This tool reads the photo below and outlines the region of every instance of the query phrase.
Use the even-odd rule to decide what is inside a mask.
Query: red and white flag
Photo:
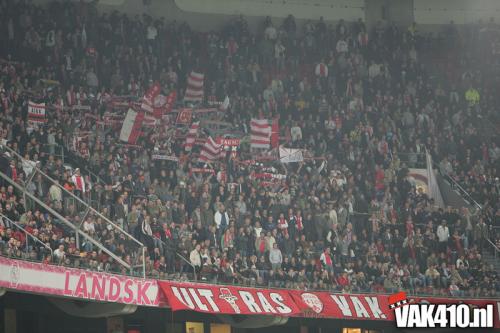
[[[154,109],[154,103],[156,98],[160,93],[161,88],[159,83],[157,82],[156,82],[148,89],[143,97],[141,105],[141,109],[147,112],[153,113]]]
[[[202,148],[201,152],[200,153],[199,160],[205,162],[210,162],[224,157],[225,153],[224,148],[223,150],[223,145],[219,144],[216,143],[212,138],[213,137],[209,137]]]
[[[269,149],[271,146],[271,140],[272,128],[270,123],[268,119],[252,119],[250,124],[251,140],[251,148],[262,149]]]
[[[195,143],[197,135],[200,122],[193,122],[190,127],[187,134],[186,141],[184,146],[186,151],[191,151]]]
[[[144,119],[145,112],[137,112],[132,109],[129,109],[125,118],[123,122],[122,128],[120,132],[120,140],[127,143],[131,144],[135,144],[141,133],[141,129]]]
[[[144,114],[143,125],[143,126],[148,127],[154,127],[158,124],[158,120],[155,118],[153,114],[145,112],[141,112]]]
[[[47,121],[46,114],[46,107],[45,103],[35,103],[31,101],[29,101],[28,106],[28,121],[31,123],[44,123]]]
[[[328,67],[326,64],[322,63],[318,63],[315,68],[315,72],[316,76],[323,77],[328,77]]]
[[[184,101],[189,102],[202,102],[204,95],[204,74],[192,71],[188,78],[186,91],[185,92]]]
[[[157,119],[161,119],[163,115],[167,114],[167,113],[171,112],[176,99],[176,91],[174,90],[167,96],[162,95],[160,94],[155,98],[153,108],[154,117]]]

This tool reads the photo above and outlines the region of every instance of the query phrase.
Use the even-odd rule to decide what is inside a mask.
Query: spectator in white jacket
[[[197,273],[201,270],[202,263],[202,259],[200,251],[201,249],[201,247],[198,243],[190,253],[190,257],[189,255],[190,262]]]
[[[438,226],[436,233],[438,239],[439,245],[439,251],[442,252],[446,252],[448,241],[450,236],[448,227],[446,225],[446,221],[444,220],[443,219],[441,225]]]

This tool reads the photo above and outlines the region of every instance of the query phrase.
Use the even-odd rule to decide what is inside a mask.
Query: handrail
[[[450,181],[454,187],[458,188],[461,193],[466,197],[468,201],[471,201],[473,205],[474,205],[480,210],[482,210],[483,206],[476,201],[456,180],[451,176],[443,170],[442,171],[438,164],[434,163],[435,165],[438,169],[441,175],[445,177],[445,179]]]
[[[185,262],[193,269],[194,279],[197,280],[197,275],[195,267],[190,261],[178,252],[177,252],[173,246],[166,243],[158,237],[153,235],[153,238],[159,240],[163,245],[169,249],[173,250],[177,256],[178,256]]]
[[[497,256],[497,253],[500,253],[500,249],[488,238],[486,238],[487,242],[493,247],[494,251],[494,257],[496,260]]]
[[[92,212],[101,218],[127,236],[137,244],[140,246],[144,247],[144,244],[131,235],[120,227],[114,223],[109,219],[103,215],[89,204],[84,201],[73,193],[69,191],[41,170],[35,165],[33,169],[41,174],[57,186],[64,192],[70,196],[74,199],[78,201],[83,205],[88,207]],[[17,157],[23,160],[26,160],[22,156],[9,147],[4,145],[3,148],[7,148],[8,151],[12,153]]]
[[[111,251],[105,247],[81,229],[76,228],[74,224],[73,224],[60,214],[41,200],[32,194],[5,174],[0,171],[0,176],[12,185],[18,190],[43,207],[49,212],[69,227],[76,231],[80,235],[86,239],[87,239],[93,244],[109,255],[115,260],[128,269],[130,269],[130,265],[121,258]]]
[[[2,213],[0,213],[0,218],[1,216],[4,220],[5,219],[22,231],[28,236],[28,235],[32,237],[35,241],[43,246],[49,250],[51,254],[51,258],[53,258],[53,250],[48,246],[37,238],[36,236],[29,232],[16,222],[12,220]]]

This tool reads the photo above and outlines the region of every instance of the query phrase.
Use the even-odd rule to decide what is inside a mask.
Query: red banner
[[[161,289],[164,293],[172,310],[190,310],[211,313],[252,315],[252,314],[340,319],[361,320],[372,320],[395,321],[394,312],[389,305],[389,295],[371,294],[335,294],[327,292],[313,292],[297,290],[279,290],[246,288],[234,286],[222,286],[192,283],[181,283],[158,281]],[[500,327],[499,314],[499,303],[493,300],[463,300],[448,298],[437,298],[409,297],[408,302],[415,303],[448,304],[466,303],[471,307],[483,307],[488,304],[494,304],[494,327]]]
[[[190,108],[184,108],[179,111],[176,122],[178,124],[190,124],[192,121],[192,109]]]
[[[245,288],[233,286],[221,286],[201,284],[167,282],[165,281],[159,281],[160,287],[165,294],[172,310],[191,310],[200,312],[230,314],[242,314],[253,315],[251,314],[286,316],[296,315],[300,314],[300,310],[292,299],[287,290],[278,290]]]
[[[361,294],[334,294],[326,292],[316,292],[294,291],[290,290],[289,292],[297,306],[301,309],[301,313],[297,316],[324,318],[331,318],[361,320],[377,320],[394,321],[394,310],[390,309],[389,302],[389,295]],[[467,304],[471,307],[483,307],[489,304],[493,304],[495,308],[494,313],[494,327],[500,328],[500,313],[499,307],[500,303],[493,300],[463,300],[450,298],[418,297],[409,296],[408,303],[443,304],[454,304],[463,303]]]
[[[216,143],[220,145],[221,144],[224,146],[233,147],[237,147],[240,145],[240,141],[242,140],[235,138],[225,138],[219,137],[215,139]]]

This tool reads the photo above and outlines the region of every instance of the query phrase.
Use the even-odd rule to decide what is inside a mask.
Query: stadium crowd
[[[88,214],[60,188],[38,175],[28,182],[34,164],[60,183],[65,189],[92,203],[103,214],[147,245],[146,270],[150,277],[191,280],[195,267],[197,278],[204,281],[289,288],[322,289],[349,292],[390,292],[403,289],[408,292],[460,296],[497,296],[500,291],[498,273],[481,259],[488,245],[487,239],[496,240],[495,226],[500,226],[498,166],[500,154],[497,135],[485,140],[482,124],[485,120],[497,121],[498,79],[493,70],[474,70],[474,55],[455,51],[471,42],[452,25],[438,38],[419,33],[415,24],[407,30],[381,23],[369,32],[363,22],[307,21],[300,28],[291,15],[277,26],[267,17],[256,34],[250,32],[243,17],[239,17],[218,32],[193,32],[187,24],[112,12],[99,14],[92,3],[53,2],[46,7],[10,0],[1,3],[0,57],[0,140],[24,157],[23,161],[5,151],[0,159],[1,171],[133,266],[142,264],[141,251],[132,251],[128,240],[94,214]],[[184,149],[185,138],[158,134],[159,129],[147,129],[135,146],[119,142],[119,126],[105,124],[103,118],[110,96],[141,96],[153,82],[159,81],[165,95],[176,89],[180,102],[191,69],[205,73],[206,100],[221,101],[228,95],[232,104],[219,120],[233,124],[228,130],[248,134],[250,118],[278,118],[281,135],[288,147],[308,150],[308,158],[299,163],[281,164],[269,155],[259,161],[257,152],[242,144],[236,154],[207,165],[196,161],[197,148],[188,155]],[[0,190],[0,212],[8,218],[0,218],[0,248],[4,255],[89,269],[128,272],[88,240],[77,240],[74,233],[40,206],[27,202],[13,186],[2,180]],[[475,210],[440,207],[414,184],[407,167],[420,160],[428,148],[442,171],[460,183],[483,208]],[[27,120],[28,100],[49,104],[47,122],[33,127]],[[439,49],[455,67],[441,77],[428,68],[439,51],[429,51],[444,41]],[[54,251],[30,241],[10,220],[18,223]],[[152,159],[159,150],[178,157],[178,161]],[[66,166],[58,152],[61,147],[73,158],[72,168]],[[482,54],[487,68],[495,68],[496,55]],[[266,172],[276,180],[262,183],[254,174]],[[206,173],[192,172],[194,168],[215,171]],[[82,177],[90,171],[98,176]],[[190,263],[179,259],[177,251]]]

